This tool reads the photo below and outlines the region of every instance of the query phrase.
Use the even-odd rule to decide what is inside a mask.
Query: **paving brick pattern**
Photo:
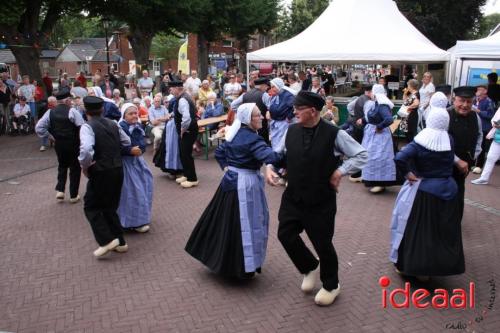
[[[467,186],[466,197],[476,204],[466,204],[463,226],[466,267],[466,273],[459,276],[436,278],[424,285],[410,279],[413,287],[442,288],[449,290],[466,287],[473,280],[476,284],[476,308],[471,310],[401,309],[382,309],[378,279],[386,274],[393,281],[389,289],[403,286],[404,280],[397,276],[388,260],[390,215],[397,192],[397,187],[379,195],[372,195],[361,185],[343,180],[339,197],[334,241],[339,257],[342,292],[333,306],[324,308],[313,305],[313,295],[303,295],[299,288],[301,278],[276,238],[277,213],[283,188],[266,188],[271,217],[270,236],[266,261],[261,275],[250,281],[225,280],[211,273],[183,251],[184,245],[194,225],[215,192],[222,174],[213,158],[208,161],[196,159],[200,187],[184,190],[153,169],[155,187],[152,229],[148,234],[126,233],[130,249],[126,254],[113,253],[101,261],[94,259],[92,253],[96,245],[83,213],[82,204],[56,203],[54,189],[56,172],[54,151],[38,152],[38,141],[31,136],[19,138],[0,137],[0,331],[15,332],[281,332],[454,332],[447,325],[467,324],[469,332],[499,332],[500,323],[498,290],[493,310],[482,311],[494,293],[487,281],[494,279],[497,291],[500,284],[500,217],[483,207],[500,208],[500,168],[496,167],[490,186]],[[482,313],[483,320],[478,323],[469,324]],[[84,193],[86,180],[82,179],[80,194]],[[151,156],[149,152],[146,156],[149,163]]]

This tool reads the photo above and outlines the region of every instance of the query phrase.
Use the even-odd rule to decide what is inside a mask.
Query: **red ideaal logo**
[[[468,293],[465,289],[453,289],[451,296],[446,289],[435,289],[434,294],[429,302],[423,300],[432,295],[427,289],[417,289],[411,293],[410,289],[411,285],[406,281],[404,289],[397,288],[389,292],[389,301],[391,306],[397,309],[410,307],[410,300],[414,307],[421,309],[430,307],[431,306],[436,309],[452,308],[457,309],[475,308],[475,283],[470,281]],[[388,291],[386,288],[390,285],[391,281],[388,277],[384,276],[379,279],[379,283],[382,288],[382,307],[387,308]],[[398,303],[395,299],[397,295],[402,295],[404,300],[402,303]]]

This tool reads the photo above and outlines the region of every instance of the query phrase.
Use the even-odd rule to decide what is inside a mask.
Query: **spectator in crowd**
[[[7,118],[7,114],[9,110],[8,106],[11,100],[11,96],[12,94],[9,87],[2,81],[4,80],[0,80],[0,117],[3,117],[4,123],[5,124],[6,124]],[[3,133],[4,128],[0,128],[0,131]]]
[[[117,107],[120,108],[121,108],[124,102],[124,99],[120,96],[120,92],[119,89],[114,88],[113,93],[112,99]]]
[[[20,130],[25,130],[27,125],[28,115],[31,111],[29,106],[27,103],[27,98],[23,96],[19,96],[18,103],[16,103],[13,110],[12,125],[14,130],[13,135],[18,135]]]
[[[425,111],[429,105],[430,99],[432,95],[435,91],[435,87],[433,83],[433,78],[431,72],[424,72],[422,79],[422,85],[419,91],[419,98],[420,102],[419,107],[419,116],[420,118],[419,123],[421,123],[422,118],[425,119],[426,115]]]
[[[311,79],[307,77],[305,72],[303,71],[301,71],[298,73],[299,77],[299,83],[301,86],[301,90],[304,91],[308,91],[311,86]]]
[[[82,87],[84,89],[88,88],[87,87],[87,80],[84,72],[82,71],[80,71],[78,76],[76,77],[76,81],[80,82],[80,87]],[[85,96],[81,96],[82,98]]]
[[[492,72],[487,75],[488,81],[488,97],[494,102],[496,107],[500,107],[500,84],[498,84],[498,76],[496,72]]]
[[[141,100],[137,97],[133,99],[133,104],[138,108],[139,118],[140,119],[142,123],[146,123],[148,120],[148,109],[145,107],[141,105]]]
[[[236,82],[236,76],[232,73],[229,78],[229,82],[224,85],[223,89],[224,95],[224,99],[228,101],[229,103],[238,98],[242,90],[242,88],[240,84]]]
[[[208,99],[208,95],[209,95],[214,92],[213,91],[210,87],[210,84],[208,80],[204,80],[201,85],[201,88],[199,89],[198,96],[200,102],[206,103]]]
[[[97,69],[92,79],[93,85],[94,86],[101,86],[103,79],[101,69]]]
[[[301,90],[302,86],[300,82],[298,82],[297,77],[296,78],[295,74],[291,74],[289,75],[288,76],[288,81],[290,88],[294,90],[298,93]]]
[[[418,89],[418,81],[414,79],[408,80],[408,86],[404,94],[404,99],[402,108],[405,108],[408,115],[402,119],[400,127],[405,134],[408,142],[412,142],[418,131],[418,127],[419,115],[418,111],[420,103],[420,95]]]
[[[312,78],[312,83],[310,88],[309,91],[319,94],[320,96],[324,98],[325,96],[325,91],[321,86],[319,77],[316,76]]]
[[[223,104],[218,101],[217,100],[217,96],[214,92],[210,92],[207,97],[207,100],[204,111],[201,117],[203,119],[213,117],[217,117],[223,115],[224,113]],[[208,125],[209,130],[213,130],[217,129],[218,124],[210,124],[212,125]]]
[[[100,87],[102,91],[104,94],[104,96],[110,99],[113,97],[113,90],[115,89],[115,85],[114,83],[110,81],[110,76],[107,74],[105,74],[104,77],[104,81]]]
[[[166,108],[162,105],[162,101],[161,97],[155,97],[153,101],[153,105],[149,108],[148,113],[150,123],[153,127],[151,132],[154,137],[153,146],[155,151],[159,145],[165,125],[165,123],[168,119],[168,112]]]
[[[474,184],[479,185],[483,185],[488,184],[490,177],[496,162],[500,159],[500,107],[496,112],[494,116],[491,121],[492,127],[486,138],[492,141],[486,160],[481,176],[477,179],[470,181]]]
[[[197,73],[194,69],[192,72],[191,70],[191,76],[186,79],[185,84],[185,88],[187,92],[191,95],[194,100],[198,100],[198,94],[201,84],[201,80],[197,77]]]
[[[165,73],[162,78],[162,80],[160,84],[160,91],[163,96],[167,96],[169,93],[170,89],[168,85],[168,84],[170,81],[169,77],[171,77],[166,73]]]
[[[64,88],[69,88],[70,86],[70,81],[67,73],[63,73],[60,80],[60,86],[58,88],[59,91],[63,89]]]
[[[331,121],[334,125],[338,125],[339,123],[339,112],[338,108],[334,105],[334,97],[332,96],[327,96],[325,100],[325,105],[322,109],[320,113],[320,117],[324,118],[326,120]]]
[[[144,70],[142,73],[143,76],[138,80],[138,87],[141,93],[141,96],[148,95],[152,93],[154,87],[154,83],[152,79],[149,76],[148,70]]]
[[[476,92],[476,96],[474,100],[472,109],[477,113],[481,120],[482,128],[483,138],[481,146],[481,152],[477,158],[475,166],[472,171],[472,172],[476,174],[480,174],[484,165],[486,157],[492,141],[486,138],[491,129],[492,129],[491,120],[495,113],[495,107],[493,101],[489,98],[487,93],[488,89],[486,85],[478,85]]]
[[[22,78],[22,84],[18,89],[18,93],[17,91],[18,96],[22,96],[26,98],[26,102],[31,110],[31,114],[33,119],[36,119],[36,106],[34,97],[35,97],[36,88],[30,81],[30,77],[27,75],[23,75]]]
[[[46,92],[47,92],[47,96],[51,96],[53,92],[53,84],[52,80],[49,75],[49,71],[45,71],[42,80],[45,86]]]
[[[86,96],[88,95],[88,93],[87,89],[82,87],[80,80],[75,80],[74,84],[73,82],[73,87],[70,91],[71,95],[79,97],[82,99]]]

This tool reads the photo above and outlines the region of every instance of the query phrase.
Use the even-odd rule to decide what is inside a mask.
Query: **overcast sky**
[[[487,2],[483,9],[483,10],[486,16],[487,15],[495,13],[500,13],[500,0],[487,0]],[[281,1],[287,4],[291,4],[292,0],[283,0]]]

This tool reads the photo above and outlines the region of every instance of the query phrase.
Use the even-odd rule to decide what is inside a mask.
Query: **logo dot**
[[[390,280],[387,276],[384,276],[379,279],[379,284],[380,286],[385,288],[385,287],[389,286],[391,281]]]

